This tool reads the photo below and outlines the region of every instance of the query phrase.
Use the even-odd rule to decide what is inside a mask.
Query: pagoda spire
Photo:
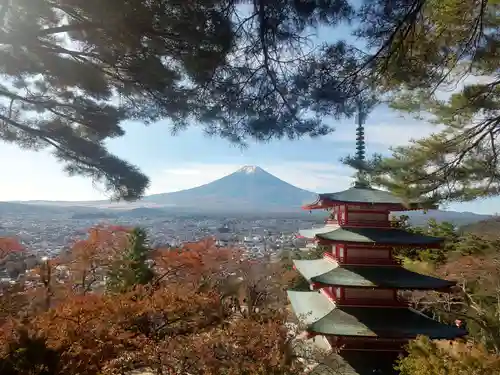
[[[361,188],[362,187],[368,187],[369,185],[367,178],[366,171],[366,167],[365,154],[366,150],[365,135],[365,131],[364,124],[366,120],[367,114],[363,107],[362,103],[358,103],[358,113],[356,117],[357,124],[356,133],[356,152],[355,156],[356,162],[356,170],[357,168],[355,187]]]

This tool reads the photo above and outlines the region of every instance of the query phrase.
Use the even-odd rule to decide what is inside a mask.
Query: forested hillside
[[[435,292],[428,293],[416,292],[409,295],[413,307],[432,317],[451,324],[457,321],[468,329],[469,333],[467,340],[451,343],[447,341],[430,341],[423,337],[409,344],[409,355],[398,364],[402,375],[433,374],[442,374],[459,375],[474,374],[483,375],[500,373],[500,236],[491,231],[487,231],[496,220],[487,221],[459,229],[448,223],[437,223],[431,220],[425,228],[412,229],[407,227],[404,217],[400,225],[408,229],[446,238],[445,246],[441,249],[435,249],[417,252],[411,249],[402,250],[399,254],[406,267],[419,272],[457,281],[456,285],[451,294]]]
[[[0,374],[5,375],[85,375],[124,374],[134,370],[149,371],[155,374],[295,374],[302,368],[300,362],[292,360],[289,348],[294,334],[284,326],[286,298],[284,290],[294,277],[293,271],[285,272],[280,264],[245,261],[237,249],[218,249],[212,240],[186,244],[179,248],[150,248],[145,230],[119,227],[97,227],[90,230],[87,239],[75,243],[70,250],[55,259],[43,259],[41,264],[22,275],[17,282],[2,285],[0,299]],[[1,258],[15,251],[23,251],[13,239],[0,239]]]
[[[487,238],[496,239],[500,234],[500,217],[493,217],[493,218],[462,226],[460,229],[461,232],[466,233],[470,233],[478,235]]]

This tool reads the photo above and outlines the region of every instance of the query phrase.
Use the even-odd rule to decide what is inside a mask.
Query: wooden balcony
[[[372,220],[346,220],[328,219],[324,221],[328,225],[337,225],[342,226],[346,228],[353,227],[359,228],[359,227],[382,228],[389,228],[394,227],[390,221]]]
[[[337,257],[333,254],[329,252],[326,252],[322,254],[325,259],[345,265],[375,265],[373,266],[382,265],[402,265],[402,261],[397,259],[389,258],[382,258],[360,257]]]
[[[340,263],[347,265],[401,265],[401,261],[391,258],[382,258],[360,257],[354,257],[348,256],[343,259],[339,260]]]

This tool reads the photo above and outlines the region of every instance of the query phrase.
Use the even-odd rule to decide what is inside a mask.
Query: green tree
[[[434,218],[429,219],[425,226],[417,227],[412,227],[409,222],[409,218],[407,215],[403,215],[398,218],[393,219],[394,225],[409,232],[443,238],[445,239],[443,246],[441,248],[433,249],[401,248],[395,249],[395,254],[404,258],[432,263],[432,265],[437,265],[445,263],[449,255],[456,251],[456,247],[459,241],[459,235],[457,229],[452,223],[446,222],[437,222]]]
[[[402,375],[489,375],[500,374],[500,356],[490,353],[481,346],[472,344],[467,344],[460,342],[451,343],[448,341],[432,341],[424,337],[420,338],[410,343],[408,347],[408,355],[400,360],[397,367]]]
[[[148,243],[147,234],[145,230],[141,228],[135,228],[128,234],[128,245],[121,259],[115,263],[108,275],[107,284],[108,291],[121,292],[127,291],[137,285],[143,285],[147,284],[153,280],[155,274],[147,262],[151,249]]]
[[[500,248],[500,241],[498,238],[494,239],[488,239],[473,233],[466,233],[461,235],[460,239],[457,243],[455,249],[458,254],[463,255],[469,255],[480,256],[493,254],[497,252]]]
[[[500,24],[499,14],[500,2],[484,0],[433,0],[395,1],[390,8],[385,0],[376,0],[362,11],[366,16],[366,22],[359,34],[381,49],[373,64],[378,79],[380,91],[388,94],[391,105],[395,109],[414,114],[419,119],[437,125],[435,134],[414,142],[409,146],[394,148],[392,157],[383,160],[377,155],[377,166],[372,169],[372,180],[408,198],[414,198],[425,195],[433,201],[465,201],[497,194],[500,190],[499,167],[497,155],[500,112],[500,78],[498,69],[500,36],[498,32]],[[394,22],[397,18],[400,22],[395,29]]]

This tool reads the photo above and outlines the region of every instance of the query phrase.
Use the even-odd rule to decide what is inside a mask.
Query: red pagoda
[[[466,331],[456,327],[443,324],[431,319],[412,308],[399,292],[403,290],[435,290],[446,291],[455,283],[419,274],[406,269],[393,256],[393,250],[398,247],[429,248],[441,246],[442,239],[408,232],[394,227],[390,220],[390,212],[408,210],[408,206],[399,198],[388,192],[371,188],[361,172],[358,172],[358,182],[350,189],[336,193],[320,194],[316,202],[302,208],[309,210],[325,209],[331,212],[324,227],[301,231],[300,235],[315,241],[325,249],[323,258],[315,260],[294,260],[294,266],[310,284],[310,291],[288,291],[289,300],[297,317],[306,328],[306,335],[320,343],[323,348],[332,349],[331,358],[335,358],[337,374],[395,374],[394,361],[408,341],[422,335],[435,339],[452,339],[465,335]],[[357,131],[357,159],[361,164],[364,159],[364,128],[360,120]],[[410,209],[419,209],[418,205],[414,203]]]

